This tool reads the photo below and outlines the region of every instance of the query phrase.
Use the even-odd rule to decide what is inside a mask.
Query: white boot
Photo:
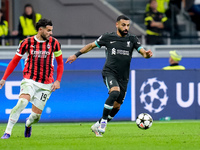
[[[98,131],[101,133],[105,133],[105,131],[107,124],[107,120],[103,119],[101,119],[100,126],[98,127]]]
[[[103,136],[98,130],[98,129],[100,125],[99,121],[96,122],[96,123],[91,126],[92,133],[93,132],[94,132],[97,138],[98,137],[102,137]]]

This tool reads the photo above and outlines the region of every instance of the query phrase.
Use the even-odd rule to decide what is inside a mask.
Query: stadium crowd
[[[199,19],[200,11],[200,0],[146,0],[145,12],[144,23],[146,27],[146,44],[151,45],[167,44],[165,40],[161,37],[168,36],[178,38],[182,37],[181,31],[185,29],[179,27],[178,19],[178,15],[183,12],[188,15],[188,16],[194,24],[197,32],[197,36],[200,36],[200,23]],[[35,25],[42,16],[40,13],[35,12],[34,8],[33,8],[32,4],[25,4],[23,13],[20,17],[19,15],[18,28],[17,30],[12,29],[14,26],[9,26],[9,22],[5,19],[6,13],[5,9],[0,11],[1,22],[0,23],[0,35],[1,39],[0,44],[3,45],[9,45],[9,40],[3,40],[6,36],[10,37],[17,36],[20,40],[20,41],[28,36],[34,35],[37,33],[35,29]],[[154,40],[151,40],[151,37],[154,37]],[[14,43],[10,42],[10,46]]]

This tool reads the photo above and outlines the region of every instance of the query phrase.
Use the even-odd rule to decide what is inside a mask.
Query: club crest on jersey
[[[127,47],[130,47],[130,41],[127,41]]]
[[[110,55],[116,55],[116,49],[114,47],[112,50],[112,54]]]
[[[51,48],[50,47],[49,43],[47,46],[47,49]]]

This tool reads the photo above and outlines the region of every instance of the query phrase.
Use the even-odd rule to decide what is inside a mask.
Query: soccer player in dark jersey
[[[98,136],[102,136],[102,133],[104,133],[108,121],[109,121],[116,115],[120,108],[120,107],[124,100],[126,93],[129,76],[130,64],[132,56],[133,50],[136,49],[138,53],[140,53],[144,58],[148,58],[152,57],[152,51],[150,50],[146,51],[141,45],[137,37],[128,33],[130,25],[130,19],[123,15],[122,15],[117,18],[116,24],[117,32],[107,33],[102,35],[94,42],[88,44],[75,54],[69,57],[66,62],[67,63],[69,62],[70,64],[76,60],[78,56],[91,50],[96,47],[100,47],[105,46],[106,48],[106,61],[102,73],[104,81],[109,91],[109,96],[105,102],[103,112],[102,118],[94,124],[91,128],[94,133]]]
[[[9,64],[0,82],[0,90],[3,87],[8,77],[13,71],[24,54],[27,53],[27,58],[25,62],[25,67],[23,71],[23,79],[21,83],[18,103],[16,105],[12,110],[10,114],[7,126],[4,135],[0,138],[5,139],[10,138],[13,127],[18,120],[21,112],[23,111],[30,101],[32,104],[32,111],[30,115],[26,121],[25,127],[25,131],[24,136],[26,137],[30,137],[32,128],[31,127],[32,123],[37,123],[40,119],[41,114],[48,99],[53,91],[60,88],[60,84],[63,72],[63,60],[62,55],[61,46],[57,39],[51,36],[52,34],[53,26],[51,21],[47,19],[40,19],[36,26],[37,31],[38,31],[37,35],[24,39],[20,44],[14,57]],[[55,83],[53,78],[54,68],[53,62],[55,56],[57,63],[57,77]]]

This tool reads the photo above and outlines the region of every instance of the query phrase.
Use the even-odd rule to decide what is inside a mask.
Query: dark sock
[[[105,108],[103,110],[103,117],[102,118],[106,120],[108,119],[108,116],[112,110],[113,109],[109,109]]]
[[[118,113],[119,109],[115,108],[114,107],[110,113],[110,116],[113,117]],[[108,122],[113,119],[108,118],[107,120]]]
[[[116,101],[119,96],[120,92],[118,91],[112,91],[109,95],[109,96],[106,101],[104,105],[103,113],[103,117],[102,118],[106,120],[108,119],[108,116],[111,112],[113,107],[114,101]]]

